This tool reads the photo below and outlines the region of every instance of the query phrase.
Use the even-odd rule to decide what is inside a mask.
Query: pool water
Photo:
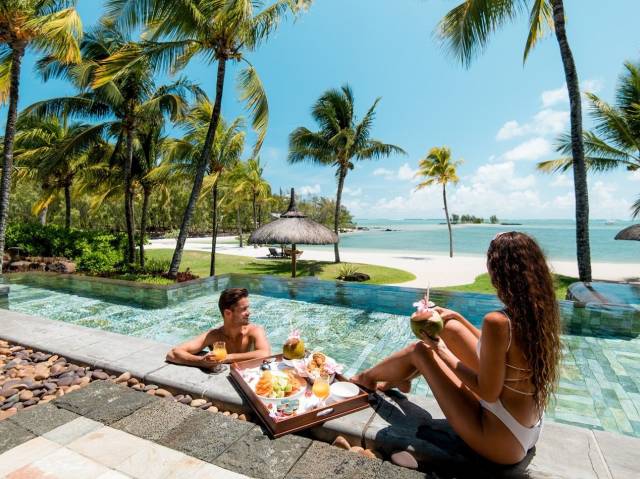
[[[546,418],[589,428],[611,431],[640,437],[640,339],[636,337],[598,337],[568,334],[563,336],[563,360],[559,387],[556,399],[547,410]],[[291,328],[300,329],[307,348],[322,350],[344,364],[346,376],[370,366],[414,340],[406,316],[342,306],[336,306],[257,294],[251,294],[251,320],[265,327],[274,352],[279,352]],[[20,284],[12,284],[9,296],[9,309],[88,327],[175,344],[192,337],[220,323],[217,301],[219,293],[194,298],[160,309],[146,309],[109,302],[104,299],[92,298]],[[478,305],[470,301],[459,304],[461,312],[478,326],[485,311],[477,311]],[[412,393],[430,394],[425,380],[414,381]]]

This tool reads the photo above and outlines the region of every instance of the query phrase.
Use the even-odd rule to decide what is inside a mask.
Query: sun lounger
[[[285,256],[284,253],[278,252],[278,250],[277,249],[273,247],[269,247],[269,255],[267,256],[274,258],[282,258]]]

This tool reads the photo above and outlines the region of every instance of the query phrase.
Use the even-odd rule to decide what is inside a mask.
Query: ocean
[[[341,249],[374,250],[398,250],[423,254],[448,254],[448,240],[447,227],[441,219],[408,219],[400,220],[378,219],[355,219],[358,226],[369,228],[369,231],[360,231],[341,235],[340,240]],[[570,220],[509,220],[504,223],[519,223],[518,225],[484,224],[476,225],[466,224],[453,225],[454,255],[484,255],[492,238],[499,232],[516,230],[524,232],[534,237],[539,243],[550,260],[576,260],[575,237],[575,222]],[[635,222],[618,220],[612,223],[604,220],[591,220],[590,227],[591,258],[593,262],[640,263],[640,241],[614,241],[615,233]]]

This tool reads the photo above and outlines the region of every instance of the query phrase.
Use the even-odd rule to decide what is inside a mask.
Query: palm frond
[[[638,197],[638,198],[633,204],[631,208],[632,212],[632,217],[633,219],[637,219],[640,215],[640,197]]]
[[[57,58],[64,63],[78,63],[81,59],[79,44],[79,40],[82,36],[82,22],[75,8],[69,8],[34,18],[26,22],[25,27],[39,32],[33,39],[33,44],[36,48]]]
[[[439,37],[444,45],[464,66],[468,67],[476,56],[485,49],[491,35],[499,28],[506,23],[513,20],[517,15],[525,11],[527,7],[527,0],[466,0],[448,12],[440,22],[437,29]]]
[[[0,105],[4,104],[8,101],[9,97],[10,88],[11,80],[10,73],[11,75],[11,67],[12,63],[11,58],[11,53],[9,53],[4,55],[0,57]]]
[[[538,41],[546,35],[548,31],[553,29],[553,12],[548,0],[534,0],[534,2],[530,14],[529,22],[530,26],[523,57],[523,63],[526,61],[530,52],[534,47]]]
[[[269,111],[267,97],[262,83],[254,67],[250,65],[239,73],[238,82],[239,80],[240,98],[246,103],[251,119],[252,126],[257,135],[257,139],[253,150],[255,156],[260,149],[265,138],[268,126],[268,121]]]
[[[361,159],[378,159],[384,157],[388,157],[393,154],[404,155],[408,154],[400,147],[395,145],[383,143],[377,140],[369,140],[368,145],[356,153],[356,158]]]

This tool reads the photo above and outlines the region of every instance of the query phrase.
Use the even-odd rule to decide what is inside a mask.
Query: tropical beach
[[[637,451],[640,444],[640,146],[640,62],[636,24],[640,11],[638,1],[552,0],[468,0],[421,2],[371,0],[13,0],[0,6],[0,478],[452,479],[456,478],[597,479],[640,477]]]

